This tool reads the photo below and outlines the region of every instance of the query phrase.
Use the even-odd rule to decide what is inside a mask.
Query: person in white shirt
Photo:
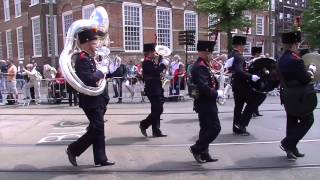
[[[22,70],[24,70],[23,75],[28,75],[29,80],[30,81],[26,83],[24,89],[24,93],[26,98],[30,98],[31,97],[30,90],[31,87],[34,87],[35,95],[35,104],[39,104],[40,102],[40,82],[42,79],[41,73],[36,70],[36,63],[35,65],[31,64],[27,64],[26,67],[27,68]]]

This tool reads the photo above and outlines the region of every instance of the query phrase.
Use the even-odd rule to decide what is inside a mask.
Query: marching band
[[[253,115],[259,115],[258,108],[266,98],[266,94],[281,84],[281,99],[287,114],[287,130],[286,137],[281,141],[280,148],[285,151],[289,160],[294,160],[305,155],[298,150],[297,145],[311,127],[314,120],[313,111],[315,107],[304,107],[297,110],[301,105],[296,103],[302,99],[294,95],[300,94],[316,104],[316,97],[310,84],[316,75],[317,66],[311,63],[306,70],[304,62],[297,52],[301,36],[300,32],[283,33],[282,40],[285,51],[278,62],[268,57],[261,57],[261,47],[252,47],[253,56],[248,64],[244,56],[245,46],[248,39],[244,36],[234,36],[232,40],[233,49],[229,57],[225,55],[213,56],[215,41],[205,41],[199,40],[197,43],[198,59],[188,66],[183,64],[179,55],[174,55],[171,64],[167,57],[172,53],[169,48],[153,43],[144,44],[143,48],[144,56],[141,67],[137,68],[144,83],[144,94],[149,100],[151,104],[151,113],[139,123],[139,128],[142,135],[148,137],[147,129],[151,127],[153,137],[168,137],[160,129],[160,118],[163,112],[164,94],[162,79],[165,74],[183,76],[183,80],[188,86],[189,95],[194,99],[194,110],[198,115],[200,130],[198,140],[190,147],[190,151],[195,160],[199,163],[215,162],[219,160],[212,157],[209,151],[209,146],[217,137],[221,130],[217,103],[222,104],[226,102],[224,100],[228,95],[231,88],[233,92],[234,104],[233,124],[232,128],[234,135],[249,136],[247,128]],[[107,158],[105,146],[104,116],[109,99],[106,86],[105,79],[112,77],[114,72],[110,68],[107,30],[108,24],[105,10],[99,7],[92,13],[102,17],[103,22],[95,22],[95,18],[88,20],[82,20],[71,25],[68,35],[72,36],[60,58],[60,64],[63,75],[71,86],[79,92],[79,105],[83,110],[89,121],[89,125],[85,134],[67,147],[66,151],[69,161],[73,166],[77,166],[77,159],[89,146],[93,145],[94,162],[95,166],[107,166],[116,164]],[[34,67],[28,66],[25,71],[28,75],[32,74]],[[75,61],[74,72],[69,70],[71,59]],[[102,48],[108,50],[103,53],[96,54],[97,51],[102,52]],[[177,84],[171,82],[174,91]],[[72,41],[75,36],[78,41]]]

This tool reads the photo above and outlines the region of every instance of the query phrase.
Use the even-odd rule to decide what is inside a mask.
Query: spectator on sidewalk
[[[24,70],[23,74],[27,75],[27,76],[29,80],[25,85],[24,91],[25,97],[25,98],[29,99],[31,95],[30,92],[30,88],[33,87],[34,87],[35,95],[35,104],[39,104],[41,102],[40,99],[40,82],[42,79],[42,75],[36,70],[36,66],[33,64],[27,64],[25,69]]]
[[[7,83],[8,99],[7,97],[8,104],[16,104],[18,100],[17,81],[16,83],[17,68],[11,61],[7,61],[8,65],[8,70]]]

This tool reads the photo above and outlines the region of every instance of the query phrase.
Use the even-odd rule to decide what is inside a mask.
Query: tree
[[[210,15],[214,17],[213,24],[209,28],[209,32],[213,33],[220,32],[226,32],[228,40],[228,50],[230,51],[232,48],[232,36],[231,31],[234,29],[240,29],[245,30],[253,25],[252,21],[245,18],[245,16],[243,12],[248,10],[251,11],[257,11],[267,9],[268,5],[268,0],[196,0],[196,8],[198,12],[203,13]]]
[[[310,3],[306,11],[305,10],[302,16],[302,31],[306,33],[305,34],[307,39],[307,41],[311,47],[312,48],[320,48],[320,4],[320,0],[310,0]]]

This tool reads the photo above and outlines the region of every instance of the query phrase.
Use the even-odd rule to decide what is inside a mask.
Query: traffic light
[[[179,31],[179,45],[195,45],[195,32],[196,34],[195,30],[188,30],[186,31]]]

